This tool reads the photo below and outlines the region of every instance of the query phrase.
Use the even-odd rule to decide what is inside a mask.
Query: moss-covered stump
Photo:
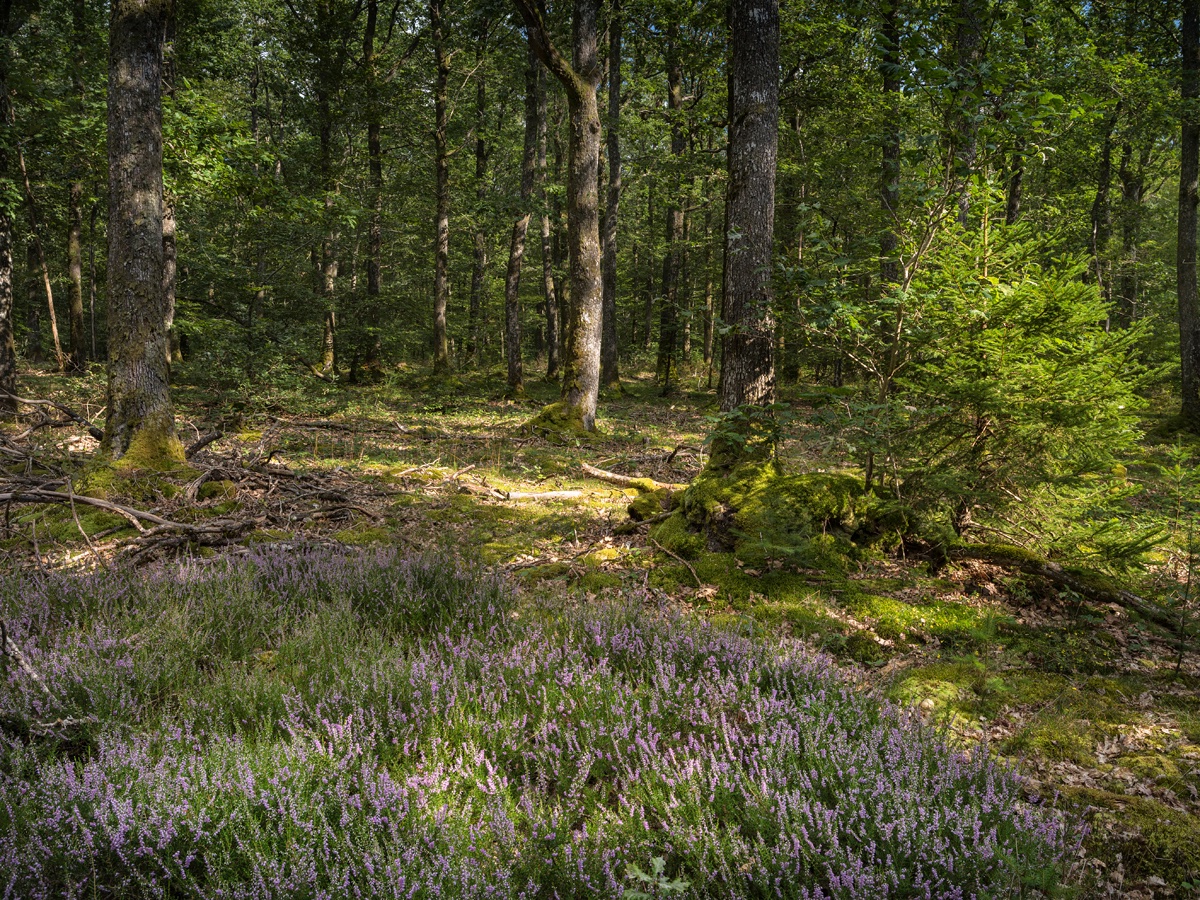
[[[152,499],[158,494],[168,497],[176,496],[181,484],[199,475],[198,471],[187,465],[182,443],[173,435],[165,439],[157,438],[147,430],[137,433],[126,452],[116,461],[105,455],[99,455],[87,466],[79,485],[80,493],[99,499],[108,499],[114,496]]]
[[[564,401],[560,401],[548,405],[524,425],[524,431],[545,435],[549,434],[570,437],[576,437],[594,434],[586,429],[581,409]]]
[[[778,559],[804,567],[844,571],[864,546],[877,543],[890,532],[898,534],[900,525],[871,492],[864,491],[860,478],[840,473],[785,474],[775,461],[745,463],[725,473],[706,468],[679,497],[679,512],[652,530],[652,537],[673,552],[692,559],[701,551],[733,552],[740,561],[755,565]]]

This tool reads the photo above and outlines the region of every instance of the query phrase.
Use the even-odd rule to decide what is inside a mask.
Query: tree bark
[[[41,239],[41,228],[36,201],[22,151],[18,147],[17,156],[18,165],[23,179],[30,229],[30,243],[35,255],[28,258],[32,262],[36,261],[37,268],[40,272],[46,301],[53,348],[58,371],[66,371],[66,357],[63,352],[58,330],[51,278],[44,246]]]
[[[725,262],[722,319],[728,330],[722,341],[722,364],[718,393],[721,412],[727,414],[752,408],[750,416],[728,421],[741,439],[716,436],[710,464],[721,469],[757,452],[774,453],[773,438],[756,446],[750,419],[756,416],[770,419],[775,398],[773,293],[771,257],[774,222],[775,175],[777,158],[779,67],[779,0],[747,0],[729,5],[732,52],[729,67],[729,177],[727,190]]]
[[[476,66],[477,70],[475,124],[475,218],[474,248],[471,289],[468,310],[468,332],[467,355],[475,364],[479,363],[481,318],[486,300],[486,273],[488,261],[487,235],[484,225],[484,210],[487,188],[486,182],[488,159],[490,150],[485,138],[487,111],[486,77],[482,70],[484,65],[487,29],[487,22],[485,18],[481,23],[476,48]]]
[[[1140,239],[1145,187],[1145,173],[1149,162],[1150,152],[1148,146],[1136,151],[1127,142],[1123,148],[1118,174],[1122,187],[1120,215],[1121,219],[1122,248],[1117,286],[1118,305],[1116,312],[1118,319],[1122,325],[1128,326],[1138,318],[1138,247]]]
[[[602,269],[603,315],[601,358],[601,385],[606,388],[619,387],[617,310],[616,305],[617,283],[617,244],[619,205],[622,189],[622,175],[620,151],[622,20],[621,0],[612,0],[609,22],[610,37],[608,70],[609,86],[607,132],[608,188],[602,235]]]
[[[538,150],[536,175],[538,200],[541,210],[540,216],[544,314],[546,322],[547,379],[554,379],[558,376],[560,342],[558,308],[554,277],[554,260],[551,231],[551,222],[545,189],[547,166],[547,129],[548,109],[544,66],[537,67],[536,90],[538,128],[537,132]]]
[[[449,211],[450,207],[448,127],[448,87],[450,64],[446,50],[443,17],[443,0],[429,0],[430,22],[434,50],[436,74],[434,98],[435,114],[435,190],[436,198],[435,221],[434,324],[433,344],[435,373],[444,373],[450,370],[449,345],[447,327],[447,309],[450,291],[449,278]]]
[[[882,147],[881,200],[883,226],[880,236],[880,278],[882,290],[886,293],[900,282],[899,237],[897,232],[900,197],[901,159],[901,131],[900,114],[901,88],[900,26],[897,0],[884,0],[881,36],[881,58],[880,65],[885,112]]]
[[[10,415],[16,412],[16,403],[12,396],[16,394],[16,356],[14,334],[14,299],[13,224],[7,204],[0,204],[0,392],[0,414]],[[8,123],[10,119],[10,98],[7,78],[9,55],[6,49],[0,55],[0,123]],[[8,41],[12,28],[12,4],[6,0],[0,1],[0,38]],[[0,178],[9,179],[11,162],[7,139],[0,138]]]
[[[113,0],[111,7],[108,115],[109,201],[108,325],[109,329],[107,404],[104,450],[114,461],[135,453],[138,464],[154,467],[183,461],[183,449],[175,433],[168,383],[166,309],[163,281],[162,211],[163,203],[161,88],[164,26],[168,0]]]
[[[955,77],[958,87],[954,92],[949,121],[950,157],[949,163],[953,169],[953,181],[958,194],[958,221],[963,227],[967,226],[970,203],[970,182],[976,168],[978,133],[978,100],[976,96],[980,81],[980,64],[982,60],[984,16],[986,0],[957,0],[957,8],[954,44],[956,66]]]
[[[570,303],[561,400],[563,419],[587,431],[594,431],[599,386],[602,321],[602,295],[598,203],[598,185],[601,126],[596,92],[601,74],[598,62],[597,22],[601,0],[575,0],[573,19],[573,63],[569,63],[554,47],[539,9],[531,0],[515,0],[527,27],[529,40],[538,56],[567,89],[570,125],[567,186],[570,265]]]
[[[83,193],[82,172],[86,165],[86,158],[77,150],[72,161],[72,180],[68,189],[67,218],[68,222],[67,253],[69,288],[69,348],[68,369],[77,374],[86,368],[87,355],[84,332],[82,237],[82,211]],[[85,45],[86,41],[85,0],[72,0],[72,31],[74,75],[74,89],[78,106],[77,113],[82,117],[85,100],[84,72],[86,67]]]
[[[643,293],[643,350],[648,351],[651,347],[652,341],[653,307],[655,297],[654,264],[653,255],[647,250],[647,259]],[[653,186],[648,179],[647,188],[647,202],[646,233],[653,234],[654,226],[654,197]]]
[[[1018,137],[1011,156],[1010,172],[1006,187],[1005,208],[1005,223],[1011,226],[1019,220],[1026,164],[1026,142],[1024,137]],[[1022,21],[1023,39],[1027,61],[1032,61],[1037,47],[1036,35],[1034,29],[1035,19],[1031,0],[1026,0],[1022,4]]]
[[[1200,175],[1200,89],[1200,0],[1184,0],[1182,7],[1182,87],[1181,157],[1178,207],[1177,258],[1177,288],[1179,315],[1181,363],[1182,415],[1192,431],[1200,431],[1200,299],[1198,295],[1196,261],[1197,249],[1197,229],[1198,179]]]
[[[182,360],[179,336],[174,325],[176,301],[177,275],[176,210],[176,198],[164,183],[162,228],[163,256],[163,288],[166,306],[166,323],[168,338],[168,369],[171,364]],[[175,15],[174,2],[169,1],[164,26],[163,48],[164,52],[162,86],[164,100],[174,101],[175,79],[174,58]]]
[[[1099,170],[1097,178],[1097,188],[1091,211],[1091,249],[1093,260],[1093,275],[1105,300],[1111,300],[1111,282],[1108,261],[1108,246],[1111,239],[1112,223],[1110,195],[1112,174],[1113,133],[1116,127],[1121,105],[1119,101],[1116,109],[1106,117],[1101,145]]]
[[[523,392],[521,313],[519,289],[528,228],[532,213],[530,206],[536,174],[539,137],[539,108],[538,73],[541,65],[531,47],[526,71],[525,102],[525,127],[521,174],[520,197],[521,207],[514,222],[510,244],[510,252],[505,285],[505,327],[508,394],[515,396]]]
[[[671,391],[677,352],[679,295],[684,219],[681,197],[682,183],[679,171],[679,165],[686,148],[686,140],[682,124],[682,65],[679,49],[678,22],[672,21],[667,24],[665,51],[666,58],[668,115],[671,123],[671,151],[675,164],[671,179],[668,204],[665,217],[665,235],[666,245],[662,273],[663,294],[660,316],[659,342],[656,372],[664,397]]]
[[[378,0],[368,0],[363,52],[367,81],[367,129],[370,211],[368,227],[366,306],[363,312],[363,323],[366,333],[366,348],[364,368],[372,378],[379,373],[382,350],[379,318],[382,272],[382,223],[384,187],[382,169],[382,110],[380,105],[375,40],[378,16]]]
[[[713,354],[715,327],[713,283],[712,272],[712,213],[711,204],[706,204],[704,221],[704,300],[703,343],[703,362],[707,367],[712,363]]]
[[[38,276],[39,269],[37,253],[33,240],[29,238],[26,242],[26,262],[25,273],[26,307],[25,311],[26,333],[25,354],[31,362],[40,363],[44,359],[41,317],[40,309],[41,305],[40,282]]]

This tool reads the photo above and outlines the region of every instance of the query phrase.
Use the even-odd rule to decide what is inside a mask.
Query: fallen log
[[[1114,584],[1102,574],[1074,568],[1066,568],[1019,547],[1001,544],[967,545],[951,549],[948,556],[952,559],[972,559],[1014,568],[1024,573],[1042,577],[1051,582],[1066,588],[1093,602],[1115,604],[1134,611],[1146,619],[1174,633],[1181,631],[1183,626],[1181,619],[1162,606]]]
[[[677,491],[685,489],[688,485],[679,483],[664,483],[651,478],[643,478],[623,475],[594,467],[586,463],[581,463],[582,470],[587,474],[597,479],[623,487],[632,487],[644,492],[663,490]]]

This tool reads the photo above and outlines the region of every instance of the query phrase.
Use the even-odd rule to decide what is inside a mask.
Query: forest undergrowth
[[[527,399],[505,400],[490,373],[432,378],[409,368],[379,386],[350,386],[288,380],[225,396],[184,371],[175,391],[185,444],[212,439],[173,472],[98,472],[88,466],[95,439],[38,407],[9,432],[7,491],[69,491],[69,501],[8,503],[2,549],[5,569],[40,584],[76,568],[112,587],[115,572],[139,565],[159,586],[172,572],[226,572],[193,597],[186,579],[161,590],[170,612],[151,617],[119,591],[83,610],[47,599],[47,611],[30,613],[29,600],[13,589],[3,612],[54,695],[53,704],[29,685],[10,658],[6,704],[7,778],[32,786],[15,807],[11,795],[3,831],[28,823],[70,823],[73,843],[53,858],[57,886],[92,884],[80,861],[99,829],[99,797],[193,811],[185,790],[165,786],[207,779],[228,787],[221,815],[255,828],[254,844],[194,821],[194,842],[232,878],[298,878],[315,821],[333,822],[331,810],[312,807],[318,784],[334,784],[347,798],[398,791],[424,812],[390,825],[389,840],[440,848],[408,869],[427,885],[467,858],[502,896],[518,896],[530,880],[601,896],[737,895],[746,885],[818,884],[828,895],[897,897],[899,868],[986,896],[1051,895],[1059,877],[1077,885],[1083,896],[1194,896],[1200,883],[1200,655],[1191,621],[1192,511],[1200,488],[1190,474],[1200,444],[1146,419],[1146,437],[1114,473],[1107,534],[1142,546],[1122,571],[1107,572],[1140,597],[1160,601],[1180,626],[1168,631],[1122,604],[1101,602],[1005,562],[940,558],[904,541],[842,558],[836,566],[681,541],[665,491],[646,490],[691,481],[704,467],[712,397],[705,371],[682,379],[674,396],[662,399],[648,375],[603,398],[599,434],[580,439],[541,434],[523,427],[557,387],[534,382]],[[633,758],[606,761],[607,773],[526,768],[542,746],[584,746],[582,735],[550,737],[544,729],[511,764],[517,769],[492,774],[502,738],[480,728],[485,699],[476,695],[443,720],[405,738],[439,767],[439,780],[381,743],[389,687],[379,674],[397,655],[505,680],[510,652],[562,660],[559,674],[545,672],[546,688],[590,709],[562,726],[589,731],[588,741],[628,712],[605,704],[636,704],[640,709],[684,688],[737,695],[737,732],[761,753],[801,711],[771,707],[760,672],[816,668],[847,732],[828,738],[855,766],[865,728],[893,729],[929,756],[907,789],[939,796],[938,766],[962,766],[961,779],[980,779],[994,758],[1023,778],[997,777],[999,830],[942,849],[972,855],[981,840],[1009,861],[948,876],[931,857],[905,857],[903,827],[874,863],[856,850],[835,863],[822,844],[788,831],[779,798],[762,808],[714,789],[690,808],[662,774],[661,793],[624,791],[649,762]],[[355,609],[341,589],[296,589],[298,606],[273,626],[262,609],[233,645],[204,604],[220,578],[232,578],[224,560],[342,559],[348,547],[408,565],[453,553],[505,603],[503,616],[475,624],[437,620],[422,636],[422,615],[381,623]],[[796,411],[779,450],[786,472],[853,473],[841,441],[810,409],[809,393],[785,388],[782,398]],[[656,670],[651,658],[624,672],[559,641],[570,630],[645,628],[645,641],[687,646],[690,662]],[[397,888],[397,872],[368,872],[375,862],[356,842],[371,830],[362,804],[343,801],[345,843],[304,876]],[[978,516],[977,539],[1053,552],[1056,518],[1077,515],[1045,501],[1004,521]],[[269,834],[269,818],[234,789],[249,774],[302,781],[289,824]],[[162,834],[120,832],[131,844],[107,858],[129,891],[181,877],[171,866],[142,868],[136,846],[180,847]],[[99,380],[26,375],[22,396],[50,398],[88,418],[101,408]],[[701,779],[707,745],[697,724],[651,721],[673,764]],[[2,848],[15,871],[42,864],[47,837],[25,825]],[[438,805],[427,794],[448,791],[473,810],[484,834],[424,814]],[[738,648],[713,677],[692,677],[696,641]],[[602,710],[567,680],[613,679],[629,693],[605,702]],[[800,726],[792,756],[773,760],[790,778],[813,763]],[[842,775],[812,786],[830,809],[851,806]],[[168,734],[222,734],[221,753],[190,752]],[[149,766],[141,802],[103,787]],[[453,643],[505,622],[495,654]],[[793,862],[770,863],[762,844],[793,834]],[[487,779],[508,777],[514,806],[500,809]],[[131,523],[121,510],[147,512],[177,527]],[[51,799],[78,791],[76,817]],[[293,859],[295,871],[268,870],[267,858]],[[661,817],[634,827],[633,806]],[[518,704],[503,714],[516,720],[530,710]],[[60,715],[83,724],[51,727]]]

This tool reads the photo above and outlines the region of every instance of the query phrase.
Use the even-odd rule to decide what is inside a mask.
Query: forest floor
[[[557,390],[532,378],[526,399],[504,400],[494,371],[435,380],[413,368],[378,386],[337,386],[315,381],[229,394],[183,383],[176,390],[178,419],[198,437],[219,430],[223,435],[193,455],[185,472],[97,484],[86,463],[97,444],[82,427],[61,424],[44,407],[0,444],[9,461],[8,491],[18,491],[54,475],[73,497],[105,497],[181,526],[165,529],[144,521],[142,534],[115,510],[62,503],[6,506],[0,566],[89,566],[118,557],[149,564],[166,553],[234,553],[252,543],[310,541],[426,548],[452,546],[506,570],[531,594],[570,591],[585,597],[640,591],[754,634],[786,633],[832,654],[869,689],[918,708],[922,716],[963,744],[986,743],[1028,775],[1028,789],[1085,815],[1092,830],[1084,844],[1087,896],[1176,897],[1200,895],[1200,647],[1186,645],[1120,606],[1095,606],[1028,575],[977,561],[931,570],[928,563],[876,554],[845,576],[787,566],[749,569],[727,553],[703,553],[687,562],[662,548],[646,527],[619,529],[637,492],[586,475],[580,465],[672,483],[686,482],[701,469],[713,393],[694,375],[671,398],[661,398],[649,375],[627,378],[624,390],[601,398],[600,435],[564,442],[525,432],[521,427]],[[1126,469],[1145,488],[1132,502],[1148,522],[1166,520],[1180,499],[1165,475],[1176,439],[1148,439]],[[89,418],[102,410],[103,380],[31,374],[21,378],[21,396],[55,400]],[[815,432],[800,429],[780,451],[792,471],[835,470],[846,465]],[[40,421],[45,425],[15,444],[11,437]],[[1169,549],[1159,556],[1162,570],[1179,560]]]

